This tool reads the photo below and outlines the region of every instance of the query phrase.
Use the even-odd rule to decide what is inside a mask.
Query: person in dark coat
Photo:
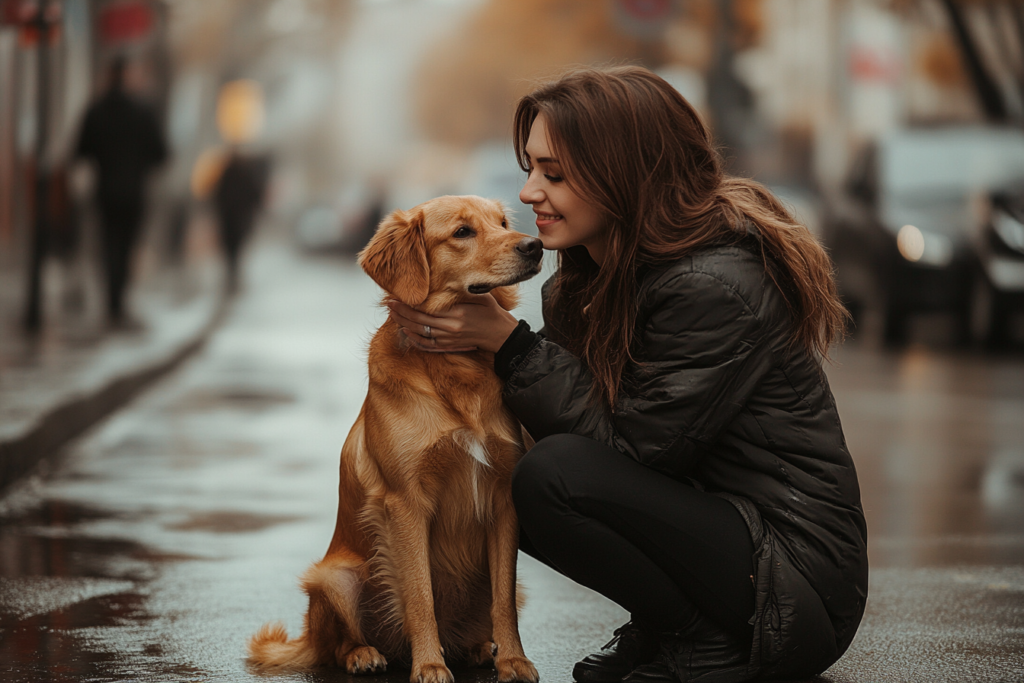
[[[230,292],[238,288],[240,258],[263,202],[270,168],[269,160],[263,156],[249,155],[233,149],[214,190],[213,198],[218,220],[218,227],[221,245],[227,266],[227,285]]]
[[[145,211],[145,187],[148,173],[164,162],[167,156],[167,148],[160,124],[155,112],[126,92],[124,80],[127,62],[119,57],[112,63],[108,91],[87,109],[74,156],[94,162],[97,173],[96,198],[100,216],[104,267],[107,289],[107,308],[110,321],[117,326],[124,322],[124,294],[130,279],[130,262],[139,234]]]
[[[502,310],[489,295],[431,316],[396,302],[388,305],[411,343],[423,351],[475,350],[494,353],[495,372],[504,380],[505,402],[536,442],[514,471],[513,495],[521,526],[520,549],[629,610],[632,617],[603,649],[578,662],[572,676],[581,683],[722,682],[814,676],[831,666],[850,645],[864,612],[868,577],[866,531],[857,477],[821,361],[846,324],[828,257],[806,228],[798,223],[769,191],[754,181],[724,176],[708,130],[692,107],[669,84],[643,68],[574,71],[519,101],[514,123],[516,155],[528,175],[520,199],[533,207],[543,247],[559,251],[559,269],[543,288],[544,328],[537,334]]]

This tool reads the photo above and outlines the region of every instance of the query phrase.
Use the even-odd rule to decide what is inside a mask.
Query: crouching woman
[[[858,481],[821,361],[845,324],[828,257],[810,234],[764,187],[752,181],[725,176],[708,131],[692,107],[662,79],[640,67],[573,72],[527,96],[517,105],[514,146],[527,178],[519,198],[532,206],[543,247],[559,252],[558,270],[543,289],[544,328],[536,333],[497,306],[489,295],[433,317],[396,303],[391,311],[412,341],[427,351],[478,349],[495,352],[495,370],[505,382],[505,401],[537,442],[517,467],[513,485],[523,551],[626,608],[632,617],[602,650],[578,662],[572,674],[578,683],[717,681],[809,677],[830,667],[849,647],[863,614],[867,589],[866,532]]]

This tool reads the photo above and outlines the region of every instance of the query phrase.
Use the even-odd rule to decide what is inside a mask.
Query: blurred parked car
[[[378,184],[353,183],[344,187],[332,201],[313,203],[300,212],[295,224],[294,236],[300,247],[311,252],[336,252],[346,255],[354,254],[363,248],[373,235],[377,226],[384,216],[384,191]]]
[[[1024,311],[1024,184],[1020,184],[1015,190],[996,192],[989,196],[987,218],[976,240],[977,265],[972,285],[970,326],[973,336],[991,345],[1002,345],[1010,341],[1012,317]]]
[[[955,315],[957,335],[962,342],[971,339],[972,331],[989,341],[1006,328],[1016,293],[1024,287],[1024,254],[1016,246],[1020,215],[1007,208],[1024,182],[1024,132],[1016,129],[962,128],[899,130],[865,147],[855,160],[845,185],[837,192],[826,193],[823,235],[835,263],[840,291],[858,323],[866,308],[877,307],[882,313],[884,339],[891,344],[906,340],[909,318],[918,311],[948,311]]]
[[[804,225],[816,238],[821,239],[821,202],[819,196],[813,191],[802,186],[770,184],[768,188],[786,207],[798,222]]]

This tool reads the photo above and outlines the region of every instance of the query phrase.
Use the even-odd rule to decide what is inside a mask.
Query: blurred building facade
[[[792,178],[805,182],[835,182],[857,147],[892,130],[914,126],[982,122],[986,119],[955,23],[962,23],[982,65],[1007,103],[1006,123],[1021,121],[1021,85],[1024,81],[1024,6],[1012,0],[697,0],[653,2],[564,0],[488,1],[475,11],[457,33],[428,53],[419,82],[418,116],[423,129],[433,139],[465,146],[506,137],[512,103],[537,81],[579,64],[642,63],[663,73],[705,114],[739,171],[774,180]]]
[[[0,245],[9,245],[32,214],[30,180],[39,161],[54,174],[59,174],[68,157],[86,104],[105,86],[106,65],[115,54],[127,55],[134,63],[129,77],[131,89],[160,106],[166,103],[170,74],[166,41],[167,15],[165,4],[151,0],[92,2],[88,0],[64,0],[60,2],[27,2],[23,0],[5,0],[0,5]],[[40,84],[47,86],[47,121],[39,121]],[[42,160],[35,157],[40,135],[45,136]],[[39,74],[41,50],[45,50],[46,74]],[[42,37],[37,24],[40,11],[47,27]]]
[[[0,253],[8,255],[23,247],[32,222],[30,181],[36,164],[38,51],[25,18],[41,5],[52,9],[59,31],[50,43],[47,164],[59,170],[85,104],[101,87],[102,66],[115,51],[138,57],[137,85],[163,110],[174,155],[161,184],[170,223],[181,223],[196,199],[190,188],[198,160],[223,144],[213,115],[220,85],[241,78],[258,82],[265,93],[265,126],[250,146],[275,155],[274,203],[294,223],[337,224],[371,203],[404,204],[438,192],[512,187],[517,169],[508,152],[513,102],[540,81],[579,65],[640,63],[659,71],[699,108],[713,127],[733,170],[773,183],[813,187],[839,182],[860,145],[893,129],[944,123],[983,122],[993,116],[977,90],[979,68],[998,94],[1006,123],[1022,120],[1024,8],[1016,0],[225,0],[214,3],[197,0],[3,0],[0,28]],[[965,53],[964,34],[976,54]]]

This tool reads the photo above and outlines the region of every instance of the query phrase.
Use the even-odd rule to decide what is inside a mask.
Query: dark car
[[[866,310],[876,309],[881,315],[883,339],[892,344],[906,340],[910,318],[917,312],[944,311],[954,314],[958,340],[968,341],[974,332],[987,339],[1007,328],[1014,295],[1006,288],[1022,276],[1002,277],[1010,262],[1024,266],[1012,253],[1018,253],[1000,235],[1017,233],[1000,223],[997,231],[988,216],[1019,216],[994,207],[1006,206],[1003,197],[1016,196],[1011,190],[1024,182],[1024,130],[979,127],[896,131],[866,146],[857,157],[846,182],[839,192],[826,194],[823,238],[834,260],[840,292],[858,323]],[[998,264],[993,272],[989,264]]]
[[[996,192],[990,195],[986,220],[975,242],[977,261],[972,287],[970,325],[973,336],[992,346],[1001,346],[1011,342],[1013,317],[1024,312],[1024,183],[1013,190]]]

